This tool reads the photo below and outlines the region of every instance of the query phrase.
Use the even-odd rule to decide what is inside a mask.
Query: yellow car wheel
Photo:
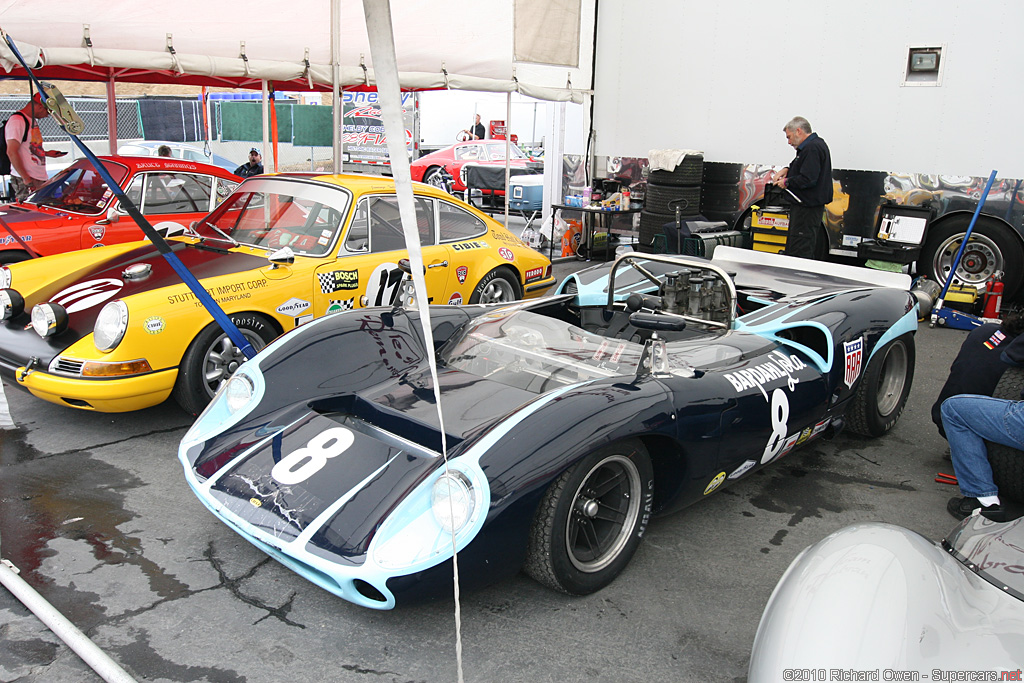
[[[216,323],[211,323],[191,343],[182,360],[172,396],[188,414],[199,415],[220,387],[246,359],[242,352]],[[264,316],[252,313],[230,315],[229,317],[257,352],[278,335],[276,327]]]
[[[522,293],[520,285],[514,273],[505,267],[499,267],[486,274],[477,285],[473,292],[469,301],[470,304],[508,303],[522,298]]]

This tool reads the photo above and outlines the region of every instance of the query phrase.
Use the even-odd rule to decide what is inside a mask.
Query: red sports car
[[[462,192],[467,188],[465,167],[469,164],[505,168],[506,142],[502,140],[477,140],[457,143],[449,147],[424,156],[411,163],[411,173],[413,181],[419,181],[455,192]],[[540,167],[540,163],[531,161],[516,144],[511,144],[509,148],[510,167],[523,168]],[[453,178],[452,188],[446,187],[442,179],[441,168],[446,168]]]
[[[143,237],[142,231],[120,206],[120,202],[88,161],[83,158],[62,171],[24,201],[0,206],[0,263],[11,263],[32,257],[137,240]],[[206,215],[241,182],[240,178],[216,166],[164,157],[131,157],[110,156],[101,158],[106,168],[156,228],[188,228],[190,223]]]

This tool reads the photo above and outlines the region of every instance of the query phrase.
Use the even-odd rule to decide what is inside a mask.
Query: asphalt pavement
[[[456,610],[451,600],[383,613],[358,607],[325,592],[259,552],[213,517],[189,490],[176,457],[176,446],[191,421],[173,402],[132,414],[99,414],[51,405],[5,384],[15,429],[0,431],[0,555],[22,570],[20,575],[136,679],[156,682],[457,681]],[[588,597],[568,597],[545,588],[523,575],[461,597],[462,668],[466,682],[744,681],[752,642],[762,610],[780,576],[802,548],[847,525],[879,521],[905,526],[937,542],[956,525],[944,508],[956,487],[933,482],[937,471],[951,472],[946,445],[930,421],[929,411],[965,332],[921,327],[916,338],[917,360],[912,392],[902,419],[886,437],[868,439],[845,433],[830,441],[816,441],[680,513],[654,520],[629,568],[609,587]],[[99,677],[5,589],[0,588],[0,682],[99,681]],[[584,265],[574,261],[556,266],[560,274]]]

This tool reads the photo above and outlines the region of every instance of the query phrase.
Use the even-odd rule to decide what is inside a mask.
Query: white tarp
[[[331,3],[327,0],[248,0],[244,4],[186,0],[163,3],[143,3],[133,0],[8,0],[0,5],[0,27],[14,39],[30,65],[52,70],[48,78],[79,78],[258,87],[261,80],[289,83],[288,89],[296,89],[301,82],[321,91],[331,89]],[[406,89],[446,88],[519,93],[539,99],[582,102],[582,89],[590,86],[590,44],[575,49],[576,63],[585,67],[545,66],[513,62],[514,25],[530,27],[530,16],[536,16],[534,29],[553,42],[578,41],[578,36],[592,33],[593,7],[584,8],[583,26],[550,25],[550,15],[545,22],[542,0],[452,0],[443,4],[432,0],[402,0],[392,5],[401,86]],[[341,0],[340,43],[341,86],[376,85],[361,1]],[[10,73],[17,64],[5,47],[0,45],[0,65]]]

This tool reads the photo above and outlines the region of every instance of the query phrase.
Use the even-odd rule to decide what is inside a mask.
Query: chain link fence
[[[214,154],[240,165],[248,161],[249,149],[260,149],[267,171],[272,170],[271,150],[262,150],[262,143],[250,141],[222,140],[220,134],[220,101],[214,100],[209,103],[211,140],[201,140],[201,126],[185,135],[175,135],[176,141],[193,146],[207,154]],[[107,155],[117,152],[109,149],[107,102],[105,98],[83,97],[67,97],[68,101],[82,119],[85,127],[79,138],[96,155]],[[300,147],[281,142],[278,146],[278,168],[282,171],[331,171],[333,167],[333,151],[331,147]],[[154,138],[146,134],[140,104],[143,100],[132,98],[116,98],[117,144],[121,145],[140,140],[167,140],[166,136]],[[45,148],[68,152],[68,156],[47,159],[47,168],[51,175],[83,157],[82,153],[53,119],[48,117],[38,121]],[[0,121],[5,121],[29,102],[28,97],[0,97]],[[194,108],[197,116],[203,116],[198,103],[176,98],[184,110]]]

